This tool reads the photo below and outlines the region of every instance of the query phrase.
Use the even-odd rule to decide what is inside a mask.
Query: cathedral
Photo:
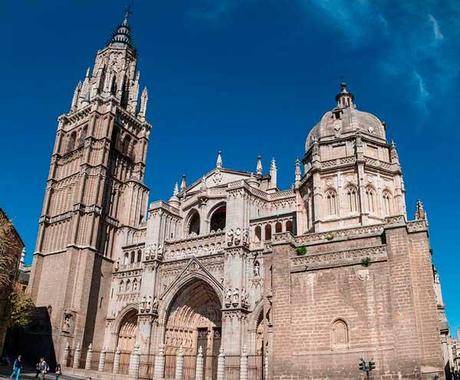
[[[259,156],[252,172],[227,168],[219,151],[214,166],[193,182],[183,177],[168,200],[149,202],[149,190],[144,181],[148,146],[152,128],[146,118],[148,89],[141,90],[136,51],[133,44],[129,22],[125,17],[75,90],[69,111],[59,117],[39,226],[29,290],[37,307],[46,308],[51,328],[49,332],[56,359],[72,373],[97,372],[100,379],[250,379],[357,379],[367,374],[359,368],[360,359],[376,364],[370,375],[376,379],[444,379],[443,338],[447,328],[439,285],[432,263],[427,218],[422,203],[418,201],[413,221],[407,218],[403,175],[395,144],[386,139],[386,125],[374,115],[357,109],[354,96],[343,82],[332,106],[307,134],[303,159],[296,160],[292,187],[285,189],[278,188],[276,161],[265,171]]]

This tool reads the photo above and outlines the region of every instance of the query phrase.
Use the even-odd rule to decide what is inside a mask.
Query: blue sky
[[[428,212],[434,259],[440,273],[451,329],[460,328],[460,314],[458,270],[460,264],[458,242],[460,209],[459,194],[460,131],[459,112],[460,89],[459,72],[460,3],[456,1],[278,0],[244,0],[146,1],[136,0],[131,21],[135,44],[138,49],[142,83],[148,86],[150,99],[148,116],[154,126],[150,142],[146,180],[151,190],[150,200],[169,197],[175,181],[184,173],[191,182],[213,167],[217,150],[223,150],[224,167],[254,171],[258,153],[263,156],[264,169],[268,170],[271,157],[277,158],[280,186],[289,187],[293,181],[295,159],[302,156],[305,136],[325,111],[333,107],[339,82],[346,79],[359,108],[373,113],[388,123],[388,136],[396,141],[403,167],[407,192],[408,215],[412,218],[416,199],[422,199]],[[2,27],[1,91],[0,95],[2,176],[0,180],[0,206],[6,210],[24,239],[31,260],[58,115],[68,111],[74,87],[121,19],[127,1],[102,0],[58,1],[4,1],[0,1],[0,23]]]

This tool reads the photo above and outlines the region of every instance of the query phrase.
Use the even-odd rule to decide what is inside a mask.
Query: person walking
[[[62,374],[61,364],[60,366],[59,362],[56,366],[55,372],[56,376],[55,380],[59,380]]]
[[[49,369],[49,367],[44,358],[43,356],[40,360],[39,367],[40,372],[38,378],[41,380],[45,380],[46,378],[46,374],[48,373]]]
[[[11,374],[9,378],[12,379],[19,380],[20,378],[21,373],[22,369],[22,359],[21,355],[18,355],[17,359],[14,361],[12,374]]]

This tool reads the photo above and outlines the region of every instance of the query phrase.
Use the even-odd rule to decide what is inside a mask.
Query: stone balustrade
[[[197,256],[201,256],[213,254],[221,252],[225,246],[225,231],[219,231],[208,235],[190,236],[184,239],[166,242],[165,245],[165,250],[164,257],[166,260],[171,259],[185,258],[192,255]]]
[[[315,233],[309,233],[295,237],[296,245],[301,245],[319,243],[326,241],[332,241],[343,240],[360,236],[374,236],[381,235],[384,230],[384,224],[380,224],[376,225],[372,225],[340,230],[323,232]]]

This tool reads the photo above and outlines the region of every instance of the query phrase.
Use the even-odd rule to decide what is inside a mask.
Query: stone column
[[[72,367],[76,369],[79,368],[79,364],[81,356],[81,350],[80,345],[78,342],[77,345],[75,349],[74,356],[73,365]]]
[[[203,368],[204,364],[203,355],[203,350],[201,345],[198,350],[198,352],[196,360],[196,373],[195,380],[203,380]]]
[[[139,379],[139,375],[140,355],[140,350],[139,346],[135,346],[130,359],[130,368],[129,373],[132,379],[136,380]]]
[[[151,341],[150,343],[152,329],[152,325],[154,320],[154,316],[150,314],[140,314],[138,317],[138,321],[137,336],[136,341],[139,343],[140,353],[147,355],[150,353],[150,347]]]
[[[86,358],[85,366],[85,370],[90,370],[91,368],[92,354],[92,343],[90,343],[90,345],[88,347]]]
[[[263,365],[264,379],[268,380],[269,378],[269,374],[268,357],[268,351],[266,351],[264,355]]]
[[[103,348],[100,354],[98,366],[98,371],[102,372],[103,370],[104,372],[105,362],[106,350],[107,349]]]
[[[224,380],[225,372],[225,356],[224,351],[222,346],[221,346],[219,351],[217,367],[217,380]]]
[[[158,353],[155,358],[154,374],[153,378],[156,380],[162,379],[164,374],[165,358],[164,348],[164,344],[160,344]]]
[[[240,380],[248,380],[248,356],[246,351],[246,347],[243,347],[240,360]]]
[[[176,365],[175,376],[175,380],[183,380],[183,373],[184,359],[184,355],[182,347],[178,350],[176,357]]]
[[[120,355],[121,353],[119,347],[117,347],[114,357],[113,368],[113,372],[114,374],[118,374],[119,370],[120,362]]]
[[[70,351],[70,347],[69,343],[67,343],[64,350],[63,359],[63,366],[67,368],[68,362]]]

